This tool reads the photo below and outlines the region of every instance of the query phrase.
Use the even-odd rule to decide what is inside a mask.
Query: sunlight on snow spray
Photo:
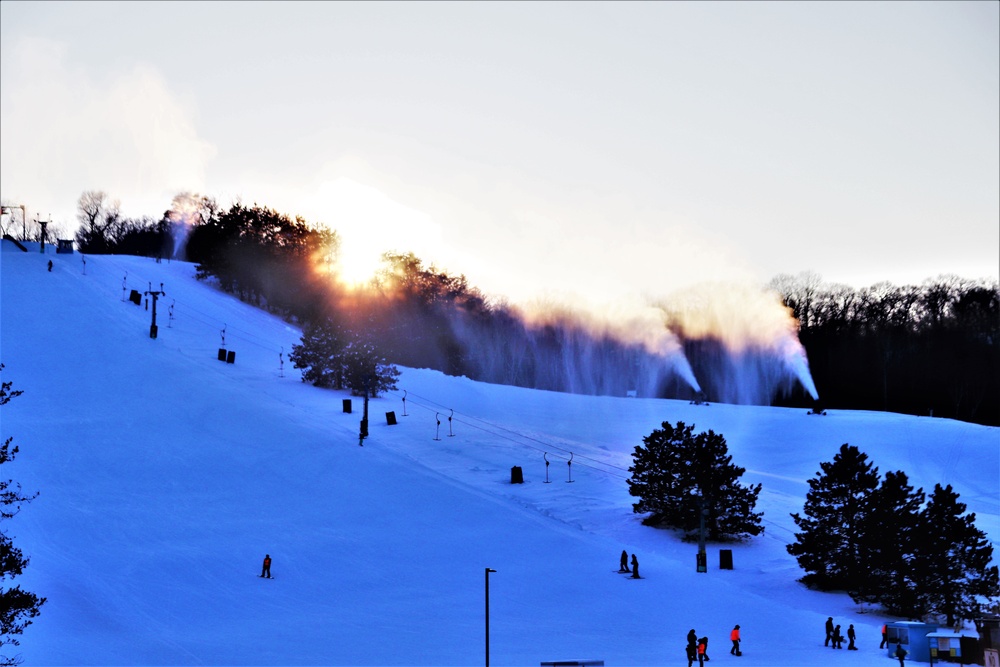
[[[722,402],[742,404],[768,404],[777,390],[790,391],[794,380],[815,400],[819,397],[810,372],[806,353],[797,336],[798,326],[789,309],[782,304],[779,295],[753,286],[731,283],[702,284],[677,293],[660,303],[668,324],[684,341],[696,341],[701,350],[696,370],[703,379],[708,381],[713,398]]]

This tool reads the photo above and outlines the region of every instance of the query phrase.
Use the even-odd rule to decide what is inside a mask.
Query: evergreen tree
[[[371,337],[366,333],[360,333],[342,326],[330,319],[324,319],[308,325],[304,329],[300,345],[294,345],[289,357],[296,368],[303,369],[303,379],[317,386],[338,389],[350,389],[358,396],[367,390],[372,397],[396,388],[396,379],[399,375],[398,369],[386,360]]]
[[[863,546],[861,517],[870,507],[869,499],[879,482],[878,470],[869,463],[867,455],[845,442],[831,462],[822,462],[816,477],[809,480],[810,489],[806,497],[803,517],[796,513],[791,515],[796,525],[802,532],[796,534],[796,541],[787,546],[787,550],[807,573],[802,580],[806,584],[824,590],[853,590],[856,582],[862,575],[859,553]]]
[[[954,625],[956,619],[969,619],[984,612],[990,600],[995,600],[998,595],[998,566],[990,566],[994,549],[985,534],[975,527],[975,513],[965,514],[966,504],[957,501],[959,496],[950,485],[942,487],[937,483],[922,514],[922,538],[919,543],[914,564],[914,579],[924,612],[945,615],[949,626]]]
[[[300,345],[293,345],[289,358],[295,368],[303,369],[302,375],[303,381],[307,381],[318,387],[340,389],[344,388],[343,365],[341,361],[346,342],[343,329],[329,318],[308,323],[303,329]]]
[[[642,522],[648,525],[663,525],[681,529],[691,536],[698,531],[703,503],[707,511],[705,524],[709,539],[723,540],[764,533],[761,521],[762,513],[753,512],[762,485],[744,487],[737,482],[746,469],[733,464],[724,437],[711,431],[693,434],[694,427],[678,422],[675,426],[663,421],[661,427],[643,439],[644,446],[636,446],[633,456],[632,477],[628,482],[630,494],[641,499],[632,506],[635,513],[651,513]]]
[[[396,379],[399,375],[398,369],[389,363],[380,353],[372,341],[357,335],[343,350],[344,385],[357,395],[367,392],[369,397],[377,397],[384,392],[396,389]]]
[[[17,586],[8,589],[6,582],[7,577],[12,579],[22,574],[29,561],[14,544],[5,531],[0,530],[0,601],[0,647],[7,645],[20,645],[14,635],[20,635],[39,613],[39,609],[46,600]],[[9,520],[17,514],[21,503],[29,502],[38,495],[24,496],[20,486],[10,480],[0,480],[0,520]],[[7,438],[0,447],[0,465],[11,461],[19,451],[17,446],[11,448],[12,438]],[[0,407],[23,392],[17,390],[11,391],[11,382],[2,382],[0,386]],[[17,665],[20,660],[0,655],[0,665]]]
[[[921,508],[926,498],[922,489],[913,490],[904,471],[887,472],[880,486],[870,497],[867,510],[861,517],[861,548],[859,552],[859,570],[849,591],[854,602],[880,603],[890,614],[911,618],[919,616],[918,595],[913,585],[912,570],[913,554],[922,535]]]

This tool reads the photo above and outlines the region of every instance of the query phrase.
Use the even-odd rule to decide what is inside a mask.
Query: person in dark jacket
[[[838,623],[835,627],[833,635],[833,642],[832,647],[836,649],[841,649],[842,647],[843,636],[841,634],[841,627]]]
[[[849,640],[848,650],[858,650],[856,646],[855,647],[856,633],[853,624],[850,624],[847,632],[847,636]]]
[[[271,563],[271,559],[268,553],[263,560],[262,571],[260,577],[271,578],[270,569]]]
[[[632,578],[636,578],[636,579],[640,578],[638,570],[638,564],[637,557],[633,553],[631,557],[632,571]]]
[[[895,656],[898,658],[900,667],[905,667],[904,663],[904,659],[908,652],[903,648],[901,643],[896,646]]]
[[[619,572],[624,573],[629,572],[628,561],[628,555],[626,550],[623,550],[621,554],[620,561],[620,567]]]
[[[828,617],[828,618],[825,624],[826,637],[824,642],[824,646],[829,646],[830,641],[834,638],[834,625],[832,617]]]
[[[686,647],[686,655],[688,662],[688,667],[692,667],[694,662],[697,660],[697,645],[693,643],[688,643]]]

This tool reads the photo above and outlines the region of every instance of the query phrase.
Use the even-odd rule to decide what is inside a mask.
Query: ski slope
[[[490,567],[490,664],[536,665],[543,661],[587,658],[613,665],[685,665],[685,636],[690,628],[709,637],[709,656],[726,664],[732,625],[741,624],[744,666],[892,665],[878,646],[883,615],[854,604],[846,595],[811,592],[794,581],[803,574],[785,550],[794,530],[789,512],[802,511],[808,480],[846,441],[867,453],[881,472],[901,469],[928,492],[936,482],[952,484],[995,544],[1000,536],[1000,429],[947,420],[868,412],[831,411],[823,418],[803,410],[571,395],[484,384],[423,369],[402,369],[398,392],[371,401],[371,437],[359,448],[360,399],[350,415],[341,410],[347,394],[306,385],[286,358],[300,331],[195,279],[192,264],[126,257],[2,252],[0,258],[0,377],[25,393],[3,407],[1,437],[13,436],[21,452],[2,472],[41,495],[4,527],[32,562],[17,583],[49,599],[16,652],[31,665],[475,665],[484,663],[484,571]],[[633,448],[662,422],[680,420],[724,434],[735,463],[748,469],[741,482],[764,484],[757,509],[765,511],[766,535],[731,547],[735,569],[718,570],[720,545],[709,545],[709,573],[695,573],[695,544],[681,542],[674,533],[642,526],[626,486]],[[823,622],[829,616],[856,627],[860,652],[823,649]],[[149,338],[150,312],[123,299],[129,290],[160,289],[166,292],[157,305],[158,339]],[[615,573],[622,548],[639,557],[641,581]],[[273,581],[258,578],[264,553],[271,554]],[[217,360],[223,328],[234,365]],[[510,485],[510,467],[522,466],[525,484]],[[385,412],[394,410],[399,424],[388,426]]]

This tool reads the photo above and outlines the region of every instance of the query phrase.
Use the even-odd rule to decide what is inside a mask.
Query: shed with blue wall
[[[888,644],[887,657],[895,658],[897,646],[901,645],[908,652],[904,660],[918,662],[931,662],[930,643],[927,635],[936,631],[940,626],[936,624],[903,621],[886,623],[886,631]]]

